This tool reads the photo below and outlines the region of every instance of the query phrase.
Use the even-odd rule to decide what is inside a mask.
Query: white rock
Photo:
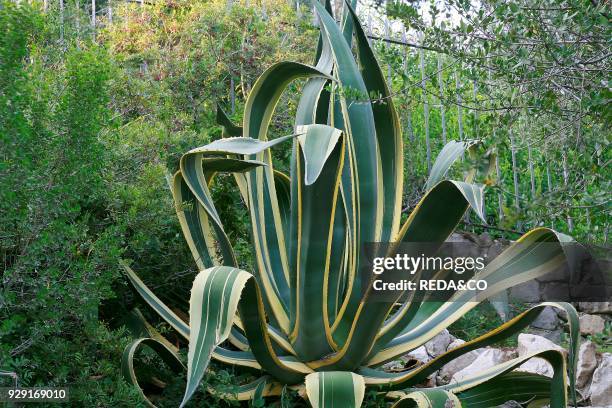
[[[433,357],[436,357],[446,351],[448,347],[454,339],[447,329],[445,329],[438,334],[428,342],[425,345],[428,354]]]
[[[532,358],[527,361],[517,368],[516,371],[531,373],[537,374],[552,378],[554,372],[553,368],[546,360],[539,358]]]
[[[509,351],[491,348],[488,348],[483,350],[480,354],[471,364],[454,374],[451,379],[450,383],[454,383],[462,381],[469,377],[476,376],[484,370],[509,360],[513,358],[513,353]]]
[[[411,351],[404,356],[405,359],[413,358],[420,361],[423,363],[425,363],[432,359],[431,358],[427,352],[425,346],[422,346],[418,348]]]
[[[561,351],[566,353],[565,349],[557,345],[544,337],[530,334],[521,333],[518,338],[518,347],[517,349],[519,357],[534,353],[540,351],[548,350],[552,349]],[[540,358],[531,358],[515,370],[518,371],[533,373],[550,377],[552,377],[554,373],[552,366],[545,360]]]
[[[579,302],[578,305],[579,310],[588,313],[597,313],[612,314],[612,302]]]
[[[603,353],[600,364],[594,371],[590,389],[591,399],[591,404],[594,406],[612,406],[612,353]]]
[[[603,332],[605,325],[605,320],[601,316],[585,314],[585,315],[580,316],[580,332],[583,334],[595,334]]]
[[[587,389],[591,381],[593,373],[597,365],[596,345],[590,341],[586,341],[581,344],[578,355],[578,362],[576,380],[576,387],[584,394],[589,394]],[[584,396],[588,398],[588,395]]]
[[[439,372],[439,377],[443,383],[447,383],[453,376],[456,373],[462,370],[471,364],[485,349],[477,349],[464,354],[456,358],[445,365],[443,367]],[[449,351],[465,343],[466,342],[460,339],[455,339],[448,347],[448,351]]]
[[[521,333],[518,337],[518,344],[517,351],[519,356],[523,356],[534,352],[553,349],[561,351],[566,353],[565,349],[564,349],[551,341],[541,336],[536,335],[532,334]]]

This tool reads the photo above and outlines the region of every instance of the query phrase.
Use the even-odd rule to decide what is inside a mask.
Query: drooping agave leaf
[[[435,388],[437,389],[449,391],[459,396],[465,392],[469,398],[468,390],[475,389],[493,379],[507,374],[532,358],[541,358],[550,363],[554,371],[553,377],[548,383],[549,387],[547,395],[551,398],[550,403],[551,408],[566,408],[568,399],[567,394],[568,388],[566,383],[565,362],[563,354],[556,350],[544,350],[516,358],[481,371],[475,376],[457,383],[453,383]],[[415,391],[420,389],[406,389],[405,377],[414,376],[414,372],[422,373],[424,365],[405,373],[391,373],[365,368],[359,371],[367,385],[382,385],[386,389],[397,389],[406,392]],[[541,397],[541,385],[536,384],[533,388],[528,388],[528,393],[525,395],[526,399]],[[484,406],[491,407],[485,402]],[[504,392],[499,390],[500,395]]]
[[[295,383],[303,379],[303,374],[282,362],[273,350],[266,326],[265,315],[258,288],[251,274],[233,267],[217,266],[200,272],[194,281],[191,293],[190,308],[190,336],[188,358],[187,384],[181,407],[187,403],[198,387],[214,351],[219,344],[228,338],[235,314],[239,307],[245,332],[254,355],[267,372],[286,381],[293,377]],[[292,365],[304,366],[296,362]]]
[[[121,363],[123,376],[127,381],[138,389],[144,402],[150,407],[156,407],[148,398],[139,383],[134,367],[134,357],[136,352],[140,346],[148,346],[176,373],[184,372],[185,368],[178,354],[173,350],[161,342],[152,338],[140,338],[130,343],[124,350]]]
[[[190,307],[190,336],[188,358],[187,386],[181,407],[189,400],[198,387],[210,360],[214,348],[228,338],[243,287],[251,275],[236,269],[229,270],[215,267],[201,272],[195,278],[191,292]]]
[[[549,399],[551,386],[551,379],[545,376],[523,372],[510,372],[491,379],[472,388],[457,393],[463,407],[468,408],[487,408],[501,405],[508,401],[516,401],[522,404],[526,404],[531,401]]]
[[[438,155],[433,165],[425,186],[426,190],[433,188],[436,184],[444,179],[448,171],[456,161],[458,159],[463,156],[466,151],[478,142],[473,140],[460,141],[450,140],[443,148]]]
[[[341,134],[340,130],[324,125],[315,125],[317,124],[306,127],[298,127],[298,133],[305,128],[298,137],[298,140],[303,154],[304,176],[304,182],[306,186],[310,186],[317,180],[340,138]]]
[[[158,298],[138,277],[131,268],[121,261],[129,279],[136,290],[153,310],[163,319],[173,327],[184,339],[189,340],[190,334],[190,327]],[[252,352],[230,350],[217,346],[213,352],[213,358],[223,363],[258,369],[262,368]],[[298,361],[295,357],[289,356],[277,356],[282,363],[292,367],[299,371],[307,373],[312,371]],[[270,339],[283,348],[295,354],[286,340],[275,330],[268,326],[267,328]],[[161,341],[161,339],[152,332],[150,327],[148,327],[148,336]]]
[[[185,339],[189,339],[189,326],[182,320],[168,307],[148,288],[136,274],[124,261],[120,261],[120,263],[126,272],[127,276],[136,290],[142,297],[153,309]]]
[[[391,408],[461,408],[462,406],[458,397],[451,392],[440,389],[423,389],[410,392],[395,403],[393,404]]]
[[[310,374],[306,377],[306,392],[309,400],[313,408],[333,408],[337,407],[348,408],[357,408],[361,406],[365,393],[365,386],[363,378],[355,373],[347,372],[318,372]]]
[[[481,371],[475,376],[464,380],[458,383],[451,384],[441,387],[456,394],[480,386],[497,377],[508,373],[533,358],[540,358],[545,360],[552,366],[554,371],[553,376],[550,381],[550,386],[549,395],[551,408],[566,408],[568,405],[568,386],[567,382],[565,358],[561,352],[557,350],[547,350],[531,353],[511,360]],[[529,392],[533,393],[533,398],[539,398],[535,392],[537,388],[529,388]]]
[[[299,135],[299,133],[294,134],[281,137],[267,141],[264,141],[248,137],[235,137],[216,140],[204,146],[190,150],[186,155],[199,153],[212,154],[225,154],[248,155],[259,153],[274,146],[289,140]]]

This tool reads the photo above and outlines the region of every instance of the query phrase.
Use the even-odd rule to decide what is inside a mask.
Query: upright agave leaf
[[[543,227],[527,233],[475,276],[489,280],[491,287],[484,295],[462,290],[434,303],[408,293],[386,302],[368,302],[372,294],[359,277],[362,244],[375,241],[444,243],[470,208],[484,221],[484,186],[472,184],[473,174],[460,181],[446,179],[450,167],[473,143],[449,142],[434,164],[422,199],[402,225],[403,142],[392,96],[362,27],[351,5],[346,3],[339,28],[328,5],[313,2],[320,24],[321,32],[315,66],[283,61],[267,69],[255,83],[246,103],[242,126],[234,125],[220,108],[216,114],[225,138],[185,153],[174,177],[173,194],[181,227],[200,273],[195,277],[189,303],[189,322],[178,317],[186,312],[165,304],[125,265],[127,276],[144,300],[187,341],[187,384],[182,406],[194,396],[211,360],[261,373],[253,382],[238,385],[238,392],[231,395],[208,389],[222,398],[257,400],[284,395],[291,387],[316,407],[359,407],[368,388],[396,399],[395,406],[441,407],[456,406],[483,407],[517,397],[549,401],[552,408],[566,407],[569,389],[573,391],[578,342],[578,321],[575,309],[567,303],[546,303],[532,307],[497,328],[440,355],[427,363],[400,373],[385,372],[380,366],[424,344],[482,301],[520,283],[540,277],[563,263],[568,237]],[[505,362],[459,383],[433,389],[415,388],[427,377],[452,360],[478,348],[493,344],[525,329],[546,307],[558,308],[568,315],[570,338],[568,359],[556,351],[544,351]],[[218,173],[232,173],[251,219],[251,234],[255,264],[250,272],[238,269],[236,256],[209,189]],[[268,140],[268,129],[278,101],[291,82],[297,79],[306,79],[298,106],[293,135]],[[124,354],[124,370],[130,383],[139,385],[132,366],[137,347],[148,344],[175,370],[184,370],[182,353],[156,333],[130,344]],[[553,379],[512,371],[531,358],[545,358],[554,368]],[[292,142],[291,174],[285,174],[275,169],[270,150]]]

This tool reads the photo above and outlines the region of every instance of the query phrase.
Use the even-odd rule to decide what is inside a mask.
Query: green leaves
[[[435,389],[425,389],[423,390],[414,391],[409,393],[393,405],[392,408],[461,408],[462,405],[457,396],[450,392],[445,390]]]
[[[430,190],[434,185],[443,180],[451,166],[453,165],[458,158],[462,157],[465,151],[476,142],[472,141],[456,141],[452,140],[446,144],[438,155],[433,165],[425,186],[426,190]]]
[[[317,179],[321,173],[325,164],[332,153],[341,136],[341,131],[325,125],[312,125],[308,126],[298,126],[297,131],[301,134],[298,139],[304,159],[304,178],[306,186],[312,185]]]
[[[242,290],[246,282],[252,275],[234,268],[220,267],[215,267],[200,272],[195,278],[192,289],[190,303],[190,330],[191,334],[189,343],[188,360],[187,385],[181,407],[185,405],[196,390],[203,376],[215,347],[228,338]]]
[[[363,378],[356,374],[348,372],[319,372],[310,374],[306,378],[306,391],[309,400],[313,408],[334,408],[338,407],[349,408],[355,408],[360,407],[364,397],[365,391],[365,386]]]

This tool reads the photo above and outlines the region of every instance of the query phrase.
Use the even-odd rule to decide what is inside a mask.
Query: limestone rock
[[[518,347],[517,349],[519,356],[524,356],[535,352],[552,349],[561,351],[566,353],[565,349],[557,345],[544,337],[531,334],[527,334],[521,333],[518,338]],[[532,358],[517,368],[517,371],[528,372],[546,376],[548,377],[552,377],[554,373],[552,366],[545,360],[540,358]]]
[[[532,327],[530,331],[531,334],[537,335],[545,338],[556,344],[560,344],[563,331],[562,327],[559,327],[553,330],[548,330],[540,329]]]
[[[556,313],[552,307],[547,306],[542,311],[538,317],[531,324],[532,326],[540,329],[553,330],[557,327],[559,323],[559,319]]]
[[[437,335],[424,345],[427,351],[430,356],[435,357],[445,352],[450,344],[454,339],[447,329],[445,329]]]
[[[593,314],[612,314],[612,302],[578,302],[578,309],[586,313]]]
[[[420,361],[423,363],[425,363],[432,359],[431,358],[427,352],[425,346],[422,346],[418,348],[411,351],[404,356],[406,359],[413,358]]]
[[[519,356],[523,356],[534,352],[552,349],[561,351],[566,353],[566,350],[549,340],[541,336],[536,335],[532,334],[521,333],[518,337],[518,344],[517,351]]]
[[[474,350],[464,354],[456,358],[445,365],[442,368],[439,372],[439,382],[443,383],[447,383],[452,378],[454,374],[462,370],[471,364],[485,350],[480,349],[478,350]],[[448,346],[448,350],[451,350],[465,343],[466,342],[460,339],[457,339]]]
[[[591,399],[591,404],[594,406],[603,406],[607,407],[612,406],[612,381],[610,380],[612,377],[612,353],[603,353],[600,364],[594,371],[590,389]]]
[[[581,343],[578,355],[578,362],[576,380],[576,387],[585,394],[589,394],[587,389],[591,381],[593,373],[597,365],[597,356],[595,344],[590,341]]]
[[[585,314],[585,315],[580,316],[580,332],[583,334],[595,334],[603,332],[605,325],[605,320],[601,316]]]
[[[532,358],[527,361],[517,368],[516,371],[518,371],[537,374],[552,378],[554,372],[553,368],[546,360],[539,358]]]
[[[513,354],[511,351],[492,348],[488,348],[483,350],[475,360],[471,364],[454,374],[451,379],[450,383],[454,383],[462,381],[469,377],[476,376],[484,370],[509,360],[513,358]]]

